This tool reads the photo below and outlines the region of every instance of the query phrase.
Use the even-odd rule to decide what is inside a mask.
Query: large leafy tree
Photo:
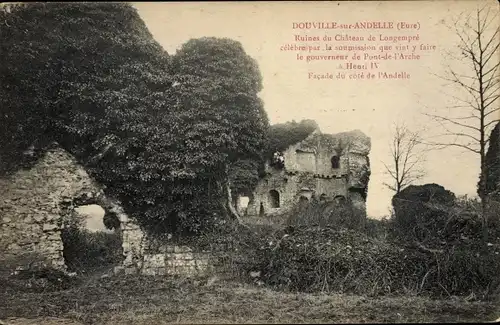
[[[134,8],[127,4],[108,3],[48,4],[39,3],[24,5],[2,13],[3,24],[0,28],[2,51],[6,64],[1,66],[1,123],[10,126],[2,131],[9,141],[2,145],[3,152],[11,152],[14,147],[19,153],[1,161],[6,170],[16,165],[24,150],[38,141],[40,146],[51,141],[56,141],[73,154],[99,182],[105,185],[107,193],[119,198],[127,211],[149,230],[156,232],[196,232],[213,224],[215,220],[230,211],[228,172],[229,165],[241,159],[260,159],[268,121],[257,93],[261,88],[260,74],[254,61],[245,54],[240,44],[229,40],[209,39],[193,40],[185,44],[173,60],[154,40]]]
[[[258,167],[258,163],[252,164],[236,163],[243,160],[261,161],[265,147],[268,124],[268,119],[263,107],[263,103],[258,94],[262,88],[261,75],[255,60],[248,56],[239,42],[224,38],[205,37],[191,40],[184,44],[172,59],[172,69],[175,80],[175,97],[178,102],[177,109],[178,116],[184,121],[181,138],[183,142],[181,166],[198,177],[203,177],[208,180],[204,183],[207,187],[202,190],[220,197],[226,197],[223,210],[237,216],[231,201],[229,174],[231,164],[249,167],[249,172]]]
[[[157,223],[163,207],[168,200],[169,170],[176,153],[172,148],[178,139],[172,127],[176,120],[168,112],[172,102],[168,55],[154,40],[134,8],[127,4],[95,4],[89,3],[67,4],[49,4],[37,3],[16,7],[2,13],[3,23],[0,27],[4,62],[0,71],[2,78],[2,125],[10,125],[2,131],[8,140],[2,146],[3,152],[20,152],[15,155],[2,155],[4,170],[11,169],[22,156],[22,151],[39,139],[59,142],[64,148],[73,153],[98,181],[107,186],[107,192],[121,199],[127,211],[145,224]]]

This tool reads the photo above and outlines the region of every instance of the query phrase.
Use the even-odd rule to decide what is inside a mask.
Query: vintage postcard
[[[497,0],[447,0],[441,1],[133,2],[16,2],[0,4],[0,324],[314,323],[498,322],[500,311],[500,9]]]

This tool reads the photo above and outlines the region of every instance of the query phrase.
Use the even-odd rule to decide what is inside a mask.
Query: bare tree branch
[[[392,179],[392,183],[385,183],[384,185],[391,190],[398,193],[405,187],[411,184],[424,176],[422,165],[424,161],[423,149],[421,147],[422,144],[418,133],[410,131],[406,126],[402,124],[401,125],[395,124],[394,131],[389,148],[391,155],[391,160],[390,164],[383,163],[386,170],[386,174]]]
[[[480,131],[480,128],[465,124],[455,121],[455,119],[437,115],[433,114],[425,113],[423,114],[425,115],[438,120],[441,121],[445,121],[452,124],[457,125],[462,127],[471,129],[476,131]]]
[[[450,147],[456,147],[465,149],[479,156],[480,160],[480,173],[479,192],[483,192],[485,185],[483,181],[486,171],[485,158],[490,139],[491,128],[500,121],[498,114],[500,110],[498,103],[500,96],[500,79],[498,75],[500,68],[500,60],[498,60],[500,48],[500,27],[498,23],[498,10],[487,5],[472,12],[463,14],[455,20],[451,28],[455,33],[459,41],[458,48],[462,56],[454,65],[448,64],[448,76],[438,76],[449,83],[446,87],[451,86],[459,90],[449,97],[458,103],[452,107],[455,111],[448,111],[448,114],[424,114],[439,125],[443,131],[438,137],[448,137],[448,141],[442,140],[427,142],[436,149],[444,149]],[[457,110],[468,110],[468,114],[456,114]],[[455,65],[460,63],[465,69],[470,68],[469,73]],[[481,201],[485,204],[485,197],[481,197]]]

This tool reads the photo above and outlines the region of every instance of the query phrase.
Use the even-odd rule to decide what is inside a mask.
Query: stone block
[[[169,267],[173,267],[173,268],[183,265],[182,261],[176,260],[169,260],[171,261],[167,261],[166,264]]]
[[[180,275],[187,276],[192,276],[197,274],[196,268],[195,268],[191,266],[182,266],[184,267],[180,267],[176,268],[176,273]]]
[[[12,243],[8,245],[8,250],[13,251],[17,251],[21,249],[21,247],[16,243]]]
[[[186,267],[192,267],[196,266],[196,260],[184,260],[181,265],[185,266]]]
[[[157,275],[156,270],[158,269],[156,268],[150,267],[146,267],[142,269],[142,273],[143,275],[152,276]]]
[[[129,242],[124,240],[122,243],[122,248],[124,252],[127,251],[129,251],[131,246],[130,247],[130,243]]]
[[[137,273],[137,269],[134,267],[129,267],[125,268],[125,274],[128,275],[136,274]]]
[[[41,214],[35,214],[33,217],[34,221],[39,223],[44,221],[45,220],[45,216]]]
[[[128,266],[133,265],[133,256],[130,254],[125,254],[125,259],[123,261],[123,265]]]
[[[204,269],[208,268],[209,262],[208,264],[208,260],[196,260],[196,266],[200,269]]]
[[[123,213],[117,213],[119,219],[122,224],[123,225],[124,225],[128,223],[129,223],[129,219],[127,215]],[[114,210],[116,210],[115,208]]]
[[[174,253],[173,256],[174,259],[181,260],[193,260],[194,258],[192,253]]]
[[[174,253],[188,253],[192,252],[192,249],[190,247],[184,246],[174,246]]]
[[[50,241],[54,241],[61,240],[61,236],[60,236],[59,232],[54,232],[52,233],[47,233],[43,238]]]
[[[208,260],[210,255],[211,254],[205,253],[196,253],[194,256],[195,259],[200,260]]]
[[[49,223],[45,223],[44,225],[43,223],[43,228],[42,228],[44,232],[52,231],[58,229],[58,226],[54,224]]]
[[[153,254],[151,255],[145,255],[144,258],[144,264],[148,267],[155,268],[160,267],[164,267],[165,265],[165,256],[162,254]]]
[[[46,221],[54,221],[62,218],[59,215],[52,213],[49,214],[47,214],[47,216],[45,218]]]
[[[142,234],[142,232],[139,225],[132,223],[128,222],[130,223],[125,224],[123,227],[124,230],[135,231],[141,231]]]
[[[25,216],[23,219],[23,223],[28,224],[32,223],[33,222],[33,218],[29,215]]]
[[[38,246],[38,249],[43,252],[58,252],[63,250],[63,245],[61,241],[48,241],[46,242],[40,242]]]

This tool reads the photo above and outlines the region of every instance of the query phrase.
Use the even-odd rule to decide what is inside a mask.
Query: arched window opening
[[[331,163],[332,169],[336,169],[340,168],[340,161],[339,156],[334,155],[331,159]]]
[[[339,205],[344,205],[346,202],[346,198],[344,196],[340,195],[339,195],[334,198],[336,203]]]
[[[279,208],[280,206],[280,197],[278,191],[274,190],[270,190],[272,191],[269,191],[269,199],[270,207],[273,208]]]

